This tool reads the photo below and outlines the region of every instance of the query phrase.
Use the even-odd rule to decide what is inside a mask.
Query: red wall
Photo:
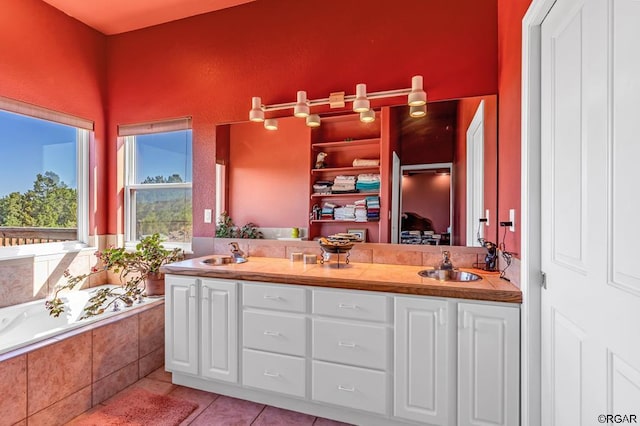
[[[0,0],[0,95],[91,120],[95,122],[95,137],[90,150],[90,235],[104,234],[106,230],[106,176],[104,164],[106,159],[105,138],[105,123],[103,107],[106,94],[106,40],[105,36],[39,0]]]
[[[250,122],[235,124],[230,128],[229,161],[229,189],[228,212],[236,225],[241,226],[251,221],[261,227],[308,227],[309,172],[310,168],[309,151],[310,128],[299,118],[292,117],[278,120],[278,131],[266,131],[262,125]]]
[[[116,125],[123,123],[140,122],[187,115],[193,116],[194,138],[194,236],[214,236],[216,223],[203,224],[201,211],[215,205],[215,124],[246,120],[252,96],[261,96],[266,104],[294,101],[296,90],[306,89],[310,99],[327,97],[330,92],[343,90],[352,95],[357,83],[365,82],[369,92],[409,87],[411,75],[422,74],[429,100],[456,98],[497,92],[497,0],[460,0],[453,2],[446,0],[399,0],[392,3],[385,0],[370,0],[365,8],[360,0],[281,0],[254,2],[240,6],[163,25],[110,37],[108,45],[108,135],[112,143],[109,167],[110,179],[109,233],[120,232],[122,196],[116,177],[118,172],[115,139]]]
[[[499,193],[498,221],[507,221],[509,217],[509,209],[516,209],[516,233],[507,232],[505,239],[506,250],[514,252],[518,258],[520,251],[521,183],[521,103],[522,19],[532,0],[498,0],[498,81],[499,105],[498,133],[499,141],[499,162],[498,183]],[[503,230],[499,229],[499,238],[502,243]]]

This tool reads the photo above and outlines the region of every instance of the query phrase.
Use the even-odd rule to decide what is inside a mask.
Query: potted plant
[[[170,250],[162,247],[160,235],[156,233],[142,239],[136,246],[135,251],[129,251],[123,247],[119,248],[110,247],[96,253],[97,258],[103,264],[101,268],[92,268],[90,273],[73,276],[68,270],[63,273],[67,279],[67,284],[57,287],[52,298],[46,302],[46,307],[52,316],[59,316],[64,310],[64,305],[59,295],[61,291],[73,289],[91,275],[107,270],[119,274],[122,284],[121,288],[106,288],[97,291],[85,309],[85,317],[99,314],[115,301],[120,300],[129,306],[138,298],[143,295],[156,296],[164,294],[164,275],[160,271],[161,266],[184,258],[182,250],[178,248]],[[104,304],[109,298],[113,298],[105,307]]]

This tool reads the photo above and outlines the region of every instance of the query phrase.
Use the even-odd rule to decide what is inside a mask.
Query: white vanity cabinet
[[[199,287],[199,282],[198,278],[187,276],[175,276],[165,275],[165,368],[170,371],[192,374],[198,374],[198,361],[199,335],[198,330],[199,324],[197,295]]]
[[[520,309],[516,306],[472,303],[458,303],[458,426],[492,425],[507,426],[519,424],[519,348],[520,342],[519,333]]]
[[[242,308],[243,360],[242,367],[243,375],[242,382],[245,386],[279,393],[299,398],[306,398],[307,339],[306,295],[308,291],[301,287],[252,283],[243,283]]]
[[[390,314],[390,298],[385,294],[372,294],[360,291],[313,289],[312,320],[312,400],[383,415],[389,412],[389,373],[391,364],[390,345],[392,331],[389,324]]]
[[[515,304],[275,283],[248,282],[167,274],[166,279],[166,369],[172,372],[174,383],[354,424],[410,426],[414,425],[447,426],[494,425],[515,426],[519,424],[519,306]]]
[[[165,367],[168,371],[186,373],[206,378],[231,382],[238,382],[237,308],[237,284],[233,281],[181,276],[165,275]]]
[[[395,382],[394,415],[400,418],[433,425],[445,426],[453,424],[455,413],[455,372],[456,308],[455,303],[444,299],[396,296],[394,305],[395,309],[394,376]]]

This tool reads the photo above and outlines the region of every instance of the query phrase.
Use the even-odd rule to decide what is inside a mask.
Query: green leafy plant
[[[131,304],[145,292],[145,279],[151,274],[158,273],[162,265],[181,260],[184,258],[183,250],[177,248],[170,250],[162,247],[160,235],[156,233],[142,239],[136,246],[135,251],[127,251],[124,247],[118,248],[111,247],[95,253],[102,267],[98,268],[94,267],[89,273],[72,276],[68,270],[64,270],[64,275],[67,279],[67,283],[57,287],[52,297],[44,303],[51,316],[57,317],[64,312],[64,303],[59,294],[65,290],[72,290],[92,275],[109,270],[120,275],[121,287],[98,289],[90,299],[84,311],[83,318],[97,315],[103,312],[116,301],[120,300],[127,305]]]
[[[216,237],[223,238],[235,238],[258,239],[263,238],[263,234],[259,230],[256,224],[250,222],[240,227],[236,226],[227,212],[223,212],[218,218],[216,230]]]

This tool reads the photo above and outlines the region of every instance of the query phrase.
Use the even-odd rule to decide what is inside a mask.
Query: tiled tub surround
[[[98,263],[95,253],[97,248],[93,247],[64,253],[33,256],[4,260],[0,260],[0,308],[45,298],[52,292],[56,285],[66,283],[63,273],[67,269],[74,275],[87,273]],[[106,272],[93,275],[83,284],[83,288],[105,284],[107,280]]]
[[[81,319],[88,301],[95,291],[105,288],[117,288],[117,285],[105,285],[83,290],[73,291],[68,291],[60,295],[65,304],[65,312],[57,317],[51,316],[45,308],[45,299],[30,302],[11,306],[0,309],[0,355],[49,338],[55,337],[68,331],[119,314],[111,309],[106,310],[104,314],[85,319]],[[137,302],[135,306],[153,303],[155,299],[145,298],[141,303]],[[124,305],[119,301],[120,306]]]
[[[0,355],[0,425],[35,424],[61,425],[108,398],[164,364],[164,300],[158,299],[149,303],[124,310],[116,315],[105,318],[29,346]]]

